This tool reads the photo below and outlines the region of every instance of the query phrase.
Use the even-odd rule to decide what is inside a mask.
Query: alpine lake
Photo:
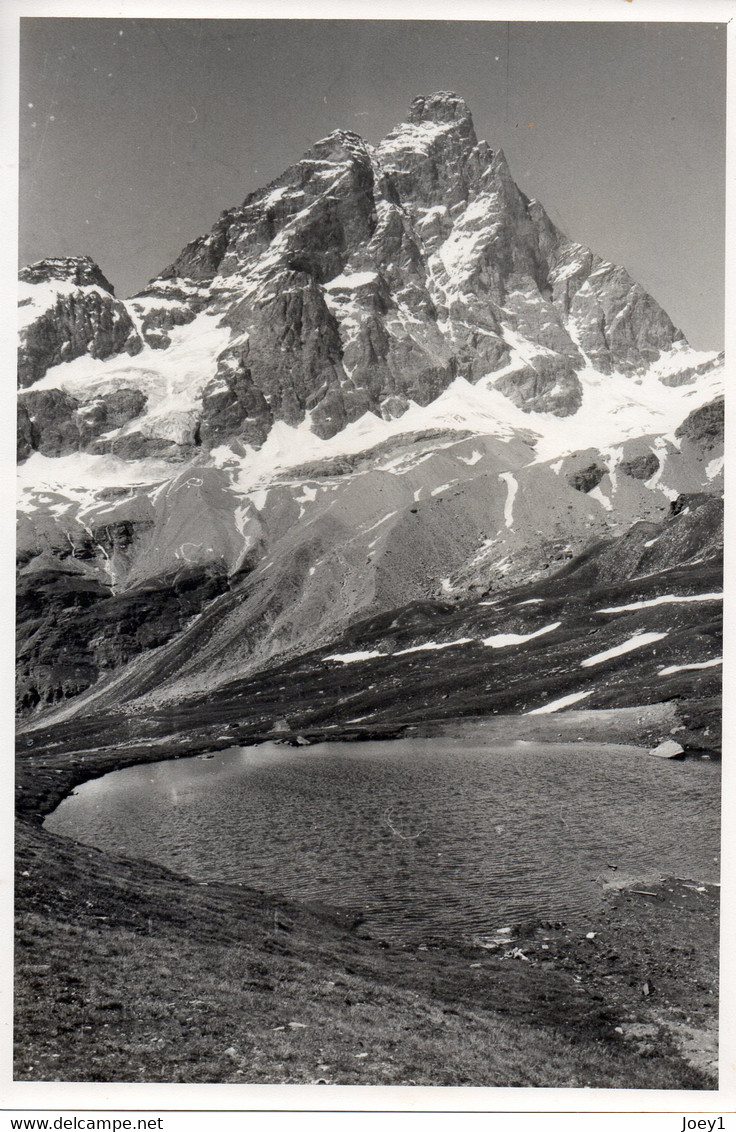
[[[291,899],[353,910],[373,935],[392,940],[493,938],[511,925],[534,919],[559,920],[596,907],[610,888],[674,875],[697,884],[719,881],[720,767],[714,762],[660,760],[627,745],[521,741],[477,745],[459,740],[432,738],[326,743],[302,748],[270,743],[122,769],[81,785],[46,819],[45,828],[120,855],[150,860],[200,880],[239,884]]]

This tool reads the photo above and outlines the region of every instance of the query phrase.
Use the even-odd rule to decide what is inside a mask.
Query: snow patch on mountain
[[[657,673],[661,677],[684,671],[691,671],[711,668],[723,665],[723,658],[719,657],[703,662],[668,666],[662,669]]]
[[[171,344],[165,351],[146,347],[134,357],[119,355],[102,360],[84,356],[53,367],[33,386],[33,390],[60,389],[84,402],[124,388],[140,389],[148,398],[145,413],[129,422],[120,434],[140,430],[144,435],[174,438],[192,425],[191,415],[200,413],[202,389],[216,373],[218,355],[228,342],[231,332],[212,315],[205,312],[186,325],[170,329]],[[134,461],[131,467],[135,469],[139,461]]]
[[[540,707],[524,713],[530,715],[551,714],[561,710],[593,694],[593,690],[578,692],[569,694],[554,700]]]
[[[465,637],[456,640],[445,642],[440,642],[430,641],[423,644],[409,647],[405,649],[398,650],[390,655],[398,656],[425,651],[436,651],[471,643],[475,643],[474,639]]]
[[[512,528],[513,524],[513,512],[514,502],[518,489],[518,482],[511,472],[502,472],[498,477],[507,484],[507,493],[504,505],[504,520],[506,528]]]
[[[589,667],[602,663],[607,660],[627,653],[663,639],[667,636],[667,632],[645,632],[637,634],[616,646],[581,661],[581,667]]]
[[[720,456],[710,461],[706,466],[706,475],[710,481],[720,474],[723,469],[724,463],[724,457]]]
[[[613,506],[609,497],[605,496],[601,490],[599,485],[597,485],[587,493],[589,497],[597,500],[605,510],[609,512],[613,510]]]
[[[665,604],[723,601],[723,593],[718,592],[695,595],[662,595],[652,599],[648,599],[621,606],[610,607],[599,609],[598,613],[612,614],[650,608]]]
[[[523,644],[531,640],[549,633],[560,627],[561,622],[555,622],[551,624],[527,634],[518,634],[514,633],[498,634],[487,637],[480,642],[485,646],[497,649]]]

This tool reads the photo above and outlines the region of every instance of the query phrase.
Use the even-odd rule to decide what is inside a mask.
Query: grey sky
[[[91,254],[122,296],[132,293],[173,259],[186,242],[209,229],[219,213],[277,175],[317,139],[341,126],[376,141],[403,117],[414,95],[452,89],[468,100],[478,133],[493,147],[504,146],[514,177],[526,194],[538,198],[565,233],[624,266],[659,300],[697,348],[721,348],[723,332],[726,35],[723,25],[370,21],[34,19],[21,20],[21,261],[28,262],[49,255]]]

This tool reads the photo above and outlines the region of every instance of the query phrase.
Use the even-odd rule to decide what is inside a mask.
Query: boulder
[[[653,755],[660,758],[674,758],[684,754],[684,748],[678,743],[671,739],[663,741],[657,746],[649,750],[649,754]]]

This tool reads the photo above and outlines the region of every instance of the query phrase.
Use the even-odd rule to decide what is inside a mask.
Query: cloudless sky
[[[210,229],[220,212],[279,174],[314,142],[336,128],[351,129],[374,143],[404,117],[413,96],[445,89],[463,95],[472,110],[478,136],[505,150],[515,180],[528,195],[539,199],[563,232],[622,265],[656,297],[697,348],[721,348],[723,335],[726,34],[722,24],[584,23],[25,18],[21,22],[21,149],[20,252],[22,263],[53,255],[91,254],[122,296],[133,293],[174,259],[185,243]]]

